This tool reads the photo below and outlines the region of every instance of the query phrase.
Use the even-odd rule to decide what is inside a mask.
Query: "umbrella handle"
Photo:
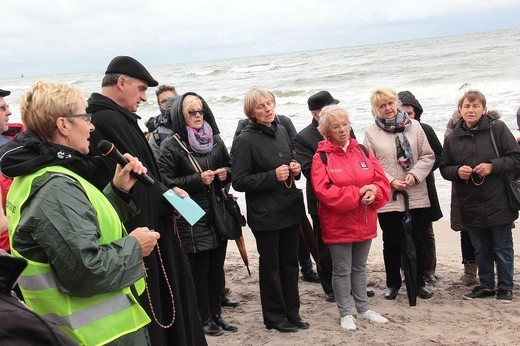
[[[409,210],[409,196],[407,192],[403,190],[394,190],[392,197],[392,198],[395,202],[397,200],[397,196],[398,194],[402,194],[404,199],[405,208],[405,212],[408,212]]]

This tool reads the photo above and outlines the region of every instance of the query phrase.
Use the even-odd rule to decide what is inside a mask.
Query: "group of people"
[[[80,90],[68,84],[38,81],[20,100],[21,118],[27,130],[0,144],[0,170],[12,181],[6,207],[11,255],[24,259],[28,265],[18,281],[26,305],[61,328],[60,337],[80,344],[149,345],[205,345],[205,334],[214,336],[239,330],[221,316],[225,286],[224,264],[228,240],[215,229],[212,205],[218,192],[230,188],[245,193],[248,224],[255,238],[259,257],[259,283],[264,327],[286,333],[311,328],[301,315],[298,283],[300,267],[306,281],[321,282],[325,300],[337,303],[341,328],[355,331],[360,320],[386,324],[389,319],[370,309],[366,267],[372,241],[377,235],[378,222],[382,230],[386,285],[385,299],[394,300],[401,287],[403,216],[411,214],[413,246],[417,256],[416,273],[417,295],[424,300],[434,295],[425,285],[436,281],[435,241],[432,223],[442,217],[432,172],[439,167],[443,177],[453,182],[451,215],[457,215],[461,241],[466,285],[477,285],[463,298],[472,299],[494,296],[504,302],[512,301],[513,275],[513,246],[511,228],[519,213],[508,202],[502,176],[517,173],[520,168],[520,147],[497,113],[488,111],[483,93],[470,89],[460,99],[442,146],[431,127],[421,121],[422,107],[412,93],[379,86],[371,92],[370,101],[374,123],[366,131],[363,145],[356,140],[349,112],[327,91],[321,91],[307,99],[312,122],[299,132],[276,112],[275,95],[270,90],[254,87],[245,94],[243,111],[248,120],[239,124],[229,153],[221,137],[216,117],[203,97],[191,91],[178,95],[174,87],[160,86],[156,92],[161,114],[147,122],[150,132],[147,138],[139,127],[137,111],[141,102],[147,101],[146,90],[159,84],[141,63],[128,56],[116,56],[108,65],[99,92],[85,100]],[[190,196],[206,212],[194,225],[187,222],[161,195],[170,188],[181,197]],[[295,185],[303,173],[307,180],[307,203],[318,251],[316,274],[301,235],[307,220],[303,192]],[[11,114],[3,98],[9,93],[0,89],[0,122]],[[111,150],[124,152],[123,159],[113,160]],[[141,175],[148,175],[154,183],[143,184]],[[112,147],[106,150],[103,140],[111,142]],[[353,315],[352,298],[357,314]]]

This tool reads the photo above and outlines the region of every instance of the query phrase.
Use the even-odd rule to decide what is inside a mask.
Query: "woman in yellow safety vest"
[[[22,257],[28,261],[28,266],[21,275],[19,282],[26,304],[41,316],[55,323],[80,345],[145,345],[149,343],[145,326],[151,321],[139,303],[136,296],[144,291],[142,258],[151,252],[160,235],[146,227],[137,228],[127,235],[121,220],[133,215],[139,210],[132,201],[131,192],[137,175],[146,173],[146,168],[135,158],[128,154],[124,155],[130,163],[118,167],[111,183],[104,187],[97,183],[108,171],[101,159],[88,155],[90,133],[94,130],[89,114],[85,114],[86,103],[81,91],[71,85],[38,81],[20,100],[21,117],[28,131],[17,135],[15,139],[4,146],[0,154],[0,168],[3,174],[14,179],[7,200],[10,243],[13,256]]]

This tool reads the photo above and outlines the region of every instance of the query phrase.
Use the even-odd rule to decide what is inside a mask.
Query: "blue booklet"
[[[166,191],[163,195],[186,220],[193,226],[206,212],[195,202],[188,196],[183,198],[181,197],[170,189],[171,190]]]

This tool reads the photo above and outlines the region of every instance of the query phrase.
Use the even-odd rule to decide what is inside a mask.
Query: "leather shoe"
[[[233,308],[238,306],[240,302],[232,301],[227,297],[221,300],[221,306],[224,307],[231,307]]]
[[[303,318],[299,317],[295,319],[291,319],[290,317],[289,321],[296,325],[299,329],[308,329],[310,326],[310,324],[302,319]]]
[[[397,288],[389,287],[386,291],[384,295],[385,299],[388,300],[395,300],[397,295],[398,295],[399,289],[400,288]]]
[[[298,326],[286,320],[285,320],[273,326],[268,326],[267,329],[275,329],[280,332],[284,333],[297,332],[298,330]]]
[[[202,323],[202,327],[203,331],[206,335],[212,336],[216,336],[224,334],[221,328],[221,327],[216,324],[210,317],[208,320]]]
[[[425,287],[420,287],[417,292],[417,294],[420,298],[424,299],[428,299],[432,297],[433,295],[433,293]]]
[[[437,280],[436,276],[431,274],[429,275],[424,276],[424,281],[427,283],[431,284],[435,284]]]
[[[319,283],[320,281],[319,274],[318,276],[317,272],[312,269],[310,269],[302,273],[303,275],[303,280],[308,282]]]
[[[329,294],[325,294],[325,301],[330,302],[336,302],[334,293],[327,293]]]
[[[367,289],[367,295],[368,297],[372,297],[376,294],[375,293],[372,289],[368,288]]]
[[[213,321],[225,331],[228,331],[235,332],[239,329],[235,326],[230,324],[223,319],[221,315],[216,315],[213,315]]]

